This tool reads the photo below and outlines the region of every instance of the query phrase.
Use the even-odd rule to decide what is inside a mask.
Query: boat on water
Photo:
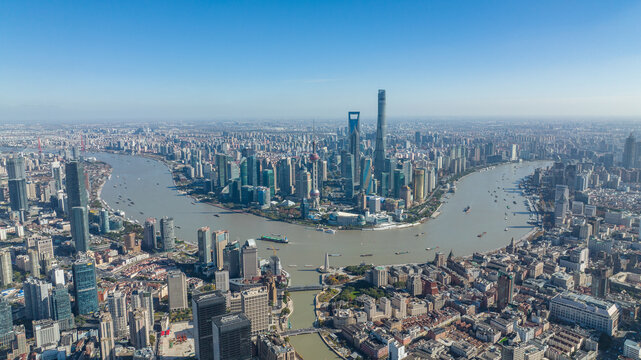
[[[408,254],[410,252],[408,251],[403,251],[399,252],[395,252],[396,255]]]
[[[221,216],[219,214],[215,214],[212,216],[219,217]]]
[[[504,231],[508,231],[508,230],[507,226],[504,230]]]
[[[479,234],[476,236],[480,238],[482,237],[488,232],[483,232]]]
[[[509,217],[505,216],[505,220],[508,220],[508,218]]]
[[[287,266],[291,267],[298,267],[298,265],[293,264],[291,264]]]
[[[260,240],[286,244],[290,241],[288,241],[287,237],[281,237],[265,235],[260,235],[262,236],[258,239]]]
[[[325,229],[324,231],[325,233],[334,234],[336,233],[336,230],[332,229]]]
[[[328,256],[333,257],[339,257],[343,255],[339,253],[335,254],[328,254]]]
[[[465,207],[463,211],[466,213],[469,213],[471,210],[471,206],[469,205],[466,207]]]
[[[360,254],[360,257],[369,257],[373,256],[373,254]]]

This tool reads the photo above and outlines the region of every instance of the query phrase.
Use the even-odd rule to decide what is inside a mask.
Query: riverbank
[[[178,183],[176,175],[177,171],[173,166],[173,163],[158,155],[146,153],[140,153],[139,155],[146,158],[159,161],[163,163],[171,173],[174,186],[180,193],[188,196],[196,202],[216,207],[228,211],[240,214],[247,214],[256,216],[273,221],[278,221],[301,226],[310,226],[314,227],[319,226],[329,229],[345,231],[351,230],[370,231],[378,231],[402,229],[418,226],[440,215],[440,210],[443,204],[442,198],[447,194],[438,186],[424,201],[412,208],[408,209],[406,213],[410,214],[419,207],[418,213],[422,216],[410,223],[404,222],[399,223],[395,222],[382,225],[371,225],[352,227],[345,227],[310,221],[304,221],[294,218],[288,218],[277,216],[272,216],[262,211],[249,208],[235,208],[228,206],[221,202],[204,199],[187,190],[193,190],[190,186],[186,186]],[[511,164],[507,161],[506,163],[487,165],[472,168],[461,174],[448,176],[446,183],[453,183],[460,181],[475,173],[493,169],[498,166]],[[426,213],[427,207],[435,194],[438,194],[436,210]],[[115,154],[121,154],[117,152],[111,152]]]

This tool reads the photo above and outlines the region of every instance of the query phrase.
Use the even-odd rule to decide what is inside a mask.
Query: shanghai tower
[[[385,167],[385,150],[386,146],[385,141],[386,124],[385,115],[386,97],[385,90],[378,90],[378,112],[377,125],[376,140],[374,156],[374,173],[375,177],[380,183]]]

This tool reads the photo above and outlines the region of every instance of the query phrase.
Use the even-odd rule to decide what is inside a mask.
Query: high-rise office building
[[[229,244],[224,248],[223,255],[223,261],[224,265],[223,268],[229,272],[229,277],[232,279],[240,278],[242,275],[242,262],[241,251],[239,242],[235,241],[235,242]]]
[[[413,185],[414,201],[421,202],[425,197],[425,169],[414,169]]]
[[[80,226],[87,224],[87,232],[88,230],[88,196],[85,181],[85,174],[83,166],[79,161],[71,161],[65,166],[66,174],[66,185],[68,208],[72,209],[75,207],[84,207],[85,211],[84,214],[85,218]],[[71,227],[74,228],[74,221],[80,221],[72,215],[71,220]],[[81,250],[77,248],[78,251],[87,251],[85,250]],[[79,246],[77,242],[75,246]],[[76,240],[74,237],[74,243]]]
[[[13,274],[11,257],[11,253],[7,250],[0,250],[0,286],[6,287],[10,285],[13,281]]]
[[[259,161],[255,155],[250,155],[247,159],[247,184],[249,185],[256,186],[260,185],[259,180]]]
[[[168,286],[169,300],[169,310],[184,309],[188,307],[187,298],[187,288],[186,277],[184,273],[180,271],[177,270],[168,272],[167,282]]]
[[[241,313],[235,313],[216,316],[212,319],[213,333],[213,360],[248,360],[252,358],[251,350],[252,346],[250,331],[251,327],[251,322],[245,314]]]
[[[372,159],[368,157],[362,157],[361,160],[361,174],[360,187],[361,191],[367,195],[373,193],[374,185],[374,179],[372,170]]]
[[[264,169],[262,172],[262,184],[263,186],[268,188],[270,193],[271,198],[275,195],[275,177],[273,169]]]
[[[86,252],[89,248],[89,228],[87,212],[87,207],[77,206],[72,208],[71,213],[71,233],[74,244],[77,251],[82,252]]]
[[[497,309],[502,310],[508,306],[512,301],[514,289],[514,279],[512,274],[500,273],[498,278],[497,301]]]
[[[100,230],[101,234],[105,234],[109,232],[110,231],[109,222],[109,212],[108,210],[104,208],[100,210]]]
[[[199,263],[204,265],[212,262],[211,236],[210,227],[201,227],[197,233],[198,255]]]
[[[0,299],[0,339],[6,335],[13,330],[13,321],[11,305],[9,302],[3,299]]]
[[[63,173],[61,164],[57,161],[55,161],[51,163],[52,176],[54,183],[54,188],[55,192],[63,190]]]
[[[24,281],[23,286],[25,306],[25,317],[29,320],[38,320],[51,318],[51,299],[50,294],[52,287],[51,283],[30,276],[28,279]]]
[[[147,312],[147,327],[150,332],[153,328],[154,320],[154,312],[153,297],[151,291],[143,291],[137,289],[132,292],[131,297],[131,304],[133,309],[140,308],[144,308]]]
[[[95,266],[92,260],[88,258],[80,258],[72,265],[75,299],[76,314],[79,315],[94,313],[99,311]]]
[[[53,289],[51,297],[52,311],[53,319],[59,322],[59,326],[62,331],[72,329],[74,326],[74,320],[72,312],[69,293],[66,287],[62,285],[58,285]]]
[[[38,253],[36,249],[30,249],[27,251],[29,258],[29,264],[31,276],[38,278],[40,277],[40,263]]]
[[[7,160],[8,184],[11,210],[21,212],[22,216],[28,209],[28,204],[26,182],[25,160],[21,155],[17,157],[12,157]]]
[[[42,347],[46,345],[55,345],[59,342],[61,333],[60,332],[59,323],[50,319],[45,319],[32,322],[33,332],[35,340],[35,347]]]
[[[99,318],[99,336],[101,356],[101,360],[115,360],[114,347],[115,345],[114,340],[113,325],[112,318],[109,312],[101,312]]]
[[[143,246],[144,250],[148,251],[152,251],[157,248],[156,239],[157,227],[156,218],[147,218],[144,224],[143,235]]]
[[[229,272],[226,270],[220,270],[216,272],[215,273],[215,282],[216,290],[219,290],[223,292],[227,292],[229,289]]]
[[[269,326],[269,318],[271,310],[269,306],[269,294],[266,287],[259,287],[257,288],[252,288],[241,292],[242,312],[247,315],[251,322],[251,335],[253,336],[268,330]]]
[[[212,239],[214,254],[214,258],[212,259],[215,263],[217,269],[221,270],[224,266],[224,250],[229,242],[229,232],[226,230],[217,230],[212,235]]]
[[[147,310],[144,308],[136,308],[129,313],[129,331],[130,343],[134,348],[139,349],[149,346],[149,337],[148,318]]]
[[[360,120],[360,112],[348,112],[348,126],[349,148],[349,152],[352,156],[352,164],[353,166],[351,174],[354,179],[360,179],[360,135],[361,131]]]
[[[248,239],[242,249],[242,267],[243,279],[249,280],[254,278],[260,275],[259,272],[258,266],[257,247],[254,239]]]
[[[623,168],[630,169],[635,167],[636,159],[637,156],[636,151],[636,143],[634,135],[631,132],[629,136],[626,140],[624,145],[623,160]]]
[[[127,312],[126,295],[119,291],[114,291],[108,295],[107,300],[107,308],[112,317],[113,323],[113,332],[116,339],[124,338],[128,335],[127,326]]]
[[[592,275],[591,289],[592,291],[592,296],[599,298],[604,298],[608,295],[610,291],[609,286],[609,279],[613,273],[612,268],[601,267],[603,268],[594,269],[591,273]]]
[[[175,247],[175,236],[174,219],[170,217],[163,217],[160,221],[160,225],[161,239],[163,246],[163,251],[173,251]]]
[[[378,112],[377,123],[376,142],[374,156],[374,174],[376,179],[380,182],[382,173],[385,171],[385,162],[386,140],[385,138],[386,134],[386,115],[385,111],[386,103],[386,95],[385,90],[378,90]]]
[[[195,293],[192,297],[192,310],[194,326],[194,337],[196,358],[200,360],[213,360],[213,348],[214,344],[212,319],[216,316],[225,314],[226,310],[226,301],[221,292],[217,291],[202,293]]]

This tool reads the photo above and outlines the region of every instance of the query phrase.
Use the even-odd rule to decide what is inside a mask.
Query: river
[[[378,231],[339,231],[332,235],[299,225],[265,219],[254,215],[232,212],[205,204],[195,203],[191,198],[176,191],[169,169],[161,162],[137,156],[98,153],[91,155],[110,164],[113,170],[111,179],[106,182],[101,197],[113,208],[125,211],[127,217],[143,222],[148,217],[173,216],[178,238],[196,243],[198,227],[207,226],[213,229],[224,229],[230,231],[230,238],[242,241],[265,234],[280,234],[288,237],[290,244],[279,244],[257,241],[260,257],[266,258],[272,255],[274,247],[285,268],[291,275],[292,285],[315,284],[319,283],[319,274],[313,269],[324,263],[324,253],[341,254],[330,258],[331,265],[342,266],[364,262],[378,264],[421,263],[433,259],[435,250],[447,253],[452,249],[457,256],[496,249],[507,245],[512,237],[519,238],[533,228],[527,224],[529,214],[518,189],[519,180],[533,172],[536,167],[546,166],[545,162],[505,164],[488,170],[472,173],[458,182],[456,193],[446,195],[440,216],[415,227]],[[335,355],[324,345],[316,334],[294,336],[290,341],[306,360],[336,359]],[[290,320],[294,328],[310,327],[314,321],[313,306],[313,292],[292,293],[295,308]],[[468,205],[472,209],[467,213],[463,211]],[[481,238],[476,236],[483,232],[487,233]],[[374,254],[368,258],[360,254]]]

